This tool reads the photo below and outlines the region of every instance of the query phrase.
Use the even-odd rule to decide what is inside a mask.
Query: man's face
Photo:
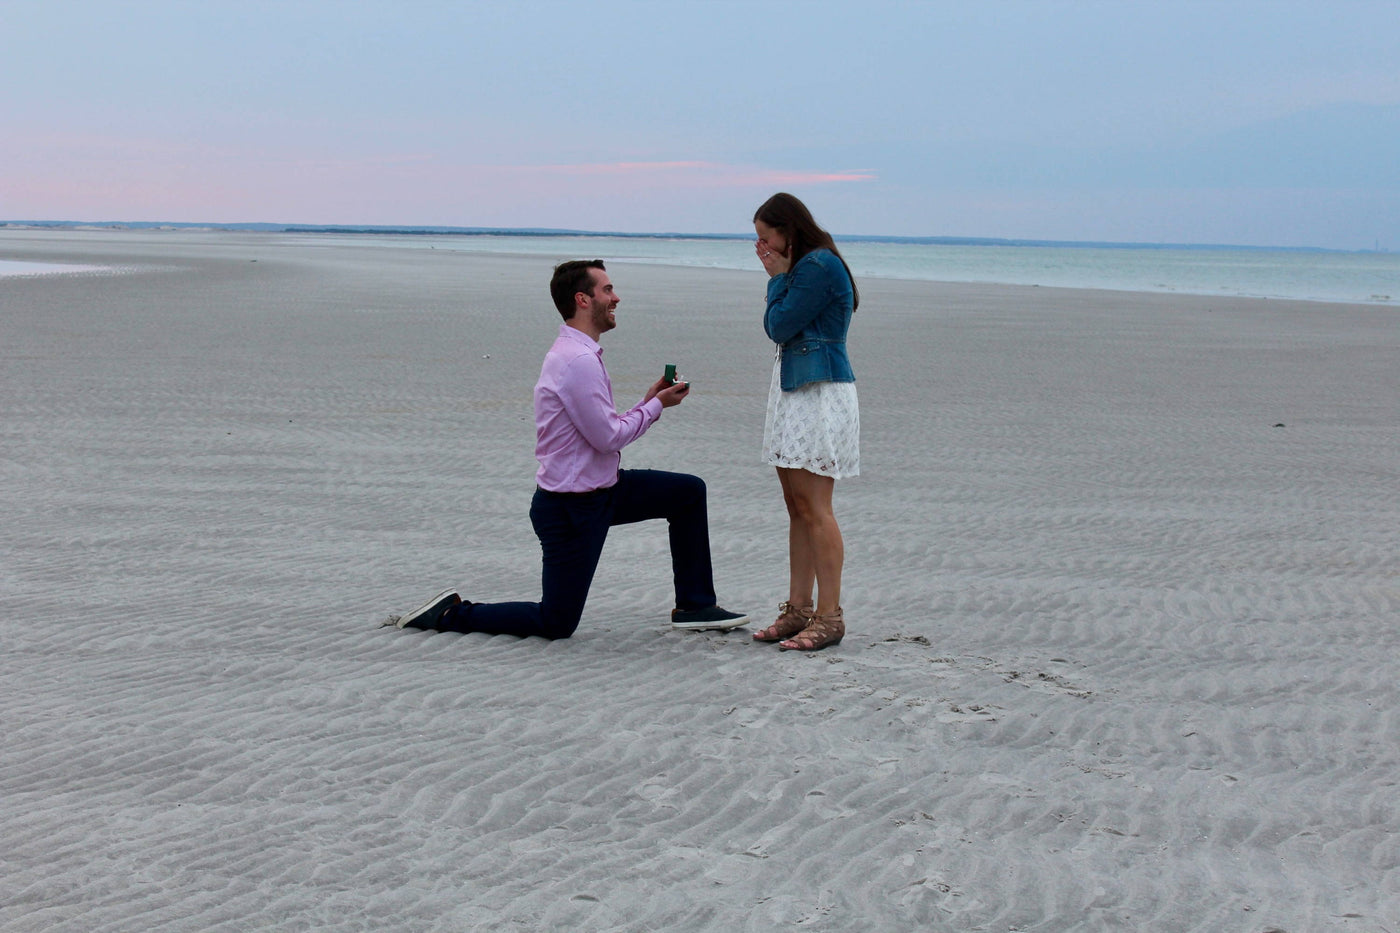
[[[594,329],[600,334],[608,331],[616,327],[615,309],[620,300],[616,294],[608,276],[604,271],[597,269],[590,269],[593,285],[591,293],[587,293],[588,305],[582,310],[587,313]]]

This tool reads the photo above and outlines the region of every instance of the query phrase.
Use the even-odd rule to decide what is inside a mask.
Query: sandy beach
[[[1,230],[0,259],[107,266],[114,272],[0,278],[0,635],[0,839],[0,931],[1212,931],[1400,931],[1400,314],[1388,307],[866,279],[850,342],[862,406],[862,477],[837,484],[837,511],[846,538],[846,641],[820,654],[780,653],[748,633],[675,633],[664,526],[614,529],[577,636],[563,642],[377,629],[377,622],[451,585],[474,601],[538,598],[538,548],[527,518],[534,468],[530,391],[559,322],[546,294],[551,259],[362,245],[351,238],[187,232]],[[674,361],[695,391],[624,454],[624,466],[681,469],[706,479],[719,599],[767,623],[786,594],[786,520],[776,479],[757,459],[773,353],[760,328],[763,273],[609,263],[622,305],[603,346],[619,404],[630,405]]]

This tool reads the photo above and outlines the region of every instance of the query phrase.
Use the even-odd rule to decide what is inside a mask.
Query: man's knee
[[[707,491],[705,482],[697,475],[677,473],[672,475],[676,476],[675,487],[677,497],[690,501],[703,503],[706,498]]]
[[[570,638],[576,630],[580,622],[582,610],[562,613],[550,611],[546,608],[541,614],[539,635],[550,640],[560,640]]]

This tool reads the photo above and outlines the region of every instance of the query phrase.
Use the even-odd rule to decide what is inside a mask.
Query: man
[[[563,320],[558,337],[547,353],[534,392],[538,470],[530,517],[543,551],[543,594],[541,602],[473,603],[448,590],[394,622],[399,627],[568,639],[577,628],[610,526],[660,518],[668,520],[676,605],[670,616],[674,629],[727,630],[746,624],[748,617],[718,607],[714,591],[708,533],[705,483],[697,476],[661,471],[620,469],[620,450],[638,438],[669,408],[679,405],[688,395],[689,383],[657,381],[636,407],[618,415],[598,339],[616,326],[617,295],[601,260],[564,262],[555,269],[549,290]]]

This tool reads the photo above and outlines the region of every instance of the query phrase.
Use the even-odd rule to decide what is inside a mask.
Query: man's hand
[[[652,385],[643,400],[644,403],[654,397],[660,400],[665,409],[680,404],[688,394],[690,386],[679,377],[674,385],[668,385],[664,378]]]

